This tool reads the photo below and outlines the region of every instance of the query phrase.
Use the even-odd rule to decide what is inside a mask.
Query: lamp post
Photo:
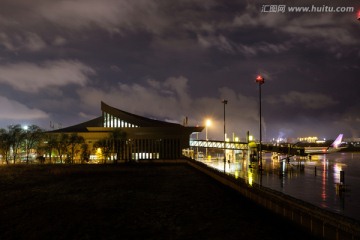
[[[198,154],[198,146],[197,146],[197,148],[196,148],[196,160],[199,160],[199,154]],[[197,136],[197,140],[199,140],[198,136],[199,136],[199,132],[196,133],[196,136]],[[197,145],[198,145],[198,144]]]
[[[259,170],[262,170],[262,123],[261,125],[262,119],[261,102],[261,85],[264,84],[265,80],[261,75],[258,75],[256,78],[256,83],[260,84],[259,85],[259,151],[258,156],[259,166]]]
[[[224,172],[225,174],[226,166],[226,128],[225,113],[225,107],[228,102],[228,100],[224,100],[226,99],[222,100],[222,102],[224,105],[224,113],[223,111],[224,115]]]
[[[26,136],[25,141],[25,149],[26,159],[26,163],[28,163],[28,142],[27,144],[28,138],[28,127],[26,124],[23,128],[25,131],[25,138]]]
[[[208,141],[208,127],[211,126],[211,120],[209,119],[207,119],[205,124],[206,126],[206,130],[205,128],[206,132],[206,141]],[[207,161],[208,155],[207,157],[208,153],[207,144],[206,145],[206,157],[205,155]]]

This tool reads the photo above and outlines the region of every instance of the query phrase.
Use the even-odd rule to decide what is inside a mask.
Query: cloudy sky
[[[100,101],[133,113],[162,120],[181,122],[186,115],[190,125],[204,125],[204,119],[210,117],[214,124],[208,129],[209,138],[220,139],[223,128],[223,108],[222,99],[227,99],[226,114],[227,133],[244,137],[248,130],[257,138],[259,130],[258,86],[255,82],[256,74],[263,74],[266,82],[262,87],[263,138],[314,136],[334,139],[338,133],[344,133],[346,137],[360,137],[360,22],[355,18],[360,8],[359,1],[351,0],[280,0],[276,1],[260,0],[239,1],[203,0],[30,0],[0,0],[0,127],[6,128],[10,124],[36,124],[48,130],[50,121],[57,127],[65,127],[100,116]],[[268,4],[290,7],[315,6],[354,7],[354,11],[346,13],[308,13],[268,12]]]

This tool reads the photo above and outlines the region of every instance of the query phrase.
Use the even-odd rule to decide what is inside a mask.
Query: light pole
[[[225,174],[226,166],[226,128],[225,113],[225,107],[228,102],[228,100],[224,100],[226,99],[222,100],[222,102],[224,105],[224,172]]]
[[[261,75],[258,75],[256,78],[256,83],[260,84],[259,85],[259,136],[259,151],[258,155],[259,165],[259,170],[262,170],[262,123],[261,125],[262,119],[261,102],[261,85],[264,84],[265,80]]]
[[[196,160],[199,160],[199,154],[198,154],[198,146],[197,146],[197,148],[196,148]],[[198,138],[199,132],[196,133],[196,136],[197,136],[197,142],[200,139]],[[199,145],[197,144],[197,145]]]
[[[206,126],[206,141],[208,141],[208,127],[211,126],[211,120],[209,119],[207,119],[205,124]],[[206,145],[206,156],[205,157],[207,161],[208,155],[207,157],[208,153],[207,144]]]
[[[28,127],[26,124],[23,128],[25,131],[25,138],[26,136],[25,141],[25,147],[26,159],[26,163],[28,163],[28,143],[27,145],[28,137]]]

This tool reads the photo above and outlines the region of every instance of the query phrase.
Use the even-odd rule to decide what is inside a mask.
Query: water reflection
[[[338,182],[340,183],[341,181],[341,177],[340,179],[341,173],[341,172],[345,172],[342,170],[345,169],[347,165],[343,163],[335,163],[333,167],[333,174],[334,182]]]
[[[253,184],[253,170],[252,169],[248,169],[248,179],[247,180],[249,181],[247,181],[250,186],[254,185]]]
[[[333,153],[335,154],[313,156],[311,159],[300,157],[293,157],[287,160],[286,156],[280,156],[275,159],[269,154],[263,155],[263,171],[259,172],[256,164],[250,164],[246,158],[245,159],[232,162],[227,162],[225,169],[226,173],[234,175],[235,178],[242,178],[251,186],[256,183],[309,202],[320,207],[360,220],[360,205],[356,203],[360,201],[360,160],[360,153]],[[204,163],[220,171],[224,171],[224,163],[220,160],[205,160]],[[344,172],[345,191],[339,191],[340,175],[341,170]],[[347,204],[345,208],[345,200]]]
[[[327,207],[326,203],[327,193],[326,195],[327,187],[326,189],[327,177],[327,162],[325,156],[322,162],[323,162],[322,166],[323,164],[322,177],[322,191],[321,195],[322,201],[321,206],[325,208]]]

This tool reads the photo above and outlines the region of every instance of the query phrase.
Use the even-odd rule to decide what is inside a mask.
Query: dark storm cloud
[[[6,112],[7,118],[19,119],[19,109],[23,113],[22,118],[58,121],[64,126],[77,123],[99,115],[99,107],[101,99],[119,108],[147,116],[181,122],[184,117],[188,116],[192,125],[201,125],[206,117],[212,117],[214,122],[211,131],[214,137],[221,135],[222,109],[221,99],[228,98],[227,112],[228,130],[242,136],[249,130],[255,135],[258,131],[258,90],[254,80],[259,72],[267,79],[263,89],[264,110],[263,123],[267,139],[278,135],[299,136],[308,134],[332,137],[342,131],[350,137],[360,135],[359,118],[359,96],[354,86],[358,86],[360,47],[360,25],[353,13],[261,13],[261,7],[265,4],[281,4],[296,6],[306,6],[310,4],[359,7],[351,1],[280,1],[276,3],[268,1],[250,1],[243,3],[236,1],[195,0],[172,1],[92,0],[63,1],[35,0],[3,0],[0,9],[0,85],[4,106],[20,106],[15,110]]]
[[[0,116],[1,120],[13,120],[13,119],[17,120],[21,120],[26,118],[29,120],[44,118],[48,117],[46,113],[42,111],[41,110],[28,108],[28,107],[15,101],[10,100],[4,97],[0,96],[0,100],[1,108]],[[16,111],[13,110],[15,109]]]
[[[144,0],[134,1],[128,1],[106,0],[104,1],[89,0],[85,1],[54,1],[45,3],[37,9],[43,18],[57,25],[72,29],[86,29],[94,27],[102,28],[112,32],[117,32],[122,33],[123,29],[135,29],[140,28],[152,32],[156,32],[161,31],[163,25],[166,25],[166,20],[161,18],[161,14],[158,10],[157,2]]]
[[[313,110],[325,109],[329,107],[332,107],[338,103],[330,97],[326,95],[317,93],[304,93],[293,91],[289,91],[291,92],[280,95],[275,98],[276,97],[270,97],[266,99],[272,104],[279,105],[283,104],[299,108],[301,108]]]
[[[4,47],[8,50],[13,51],[27,50],[28,51],[39,51],[45,48],[46,44],[37,34],[29,32],[26,32],[22,35],[17,35],[13,37],[10,36],[5,33],[1,33],[0,36],[0,41]]]
[[[59,60],[55,61],[50,61],[40,64],[36,64],[25,62],[21,62],[13,64],[5,64],[0,67],[0,83],[11,85],[16,90],[27,92],[33,92],[35,93],[44,88],[53,87],[58,87],[70,84],[74,84],[84,86],[88,79],[87,75],[91,75],[95,73],[93,69],[77,61],[72,61]]]

